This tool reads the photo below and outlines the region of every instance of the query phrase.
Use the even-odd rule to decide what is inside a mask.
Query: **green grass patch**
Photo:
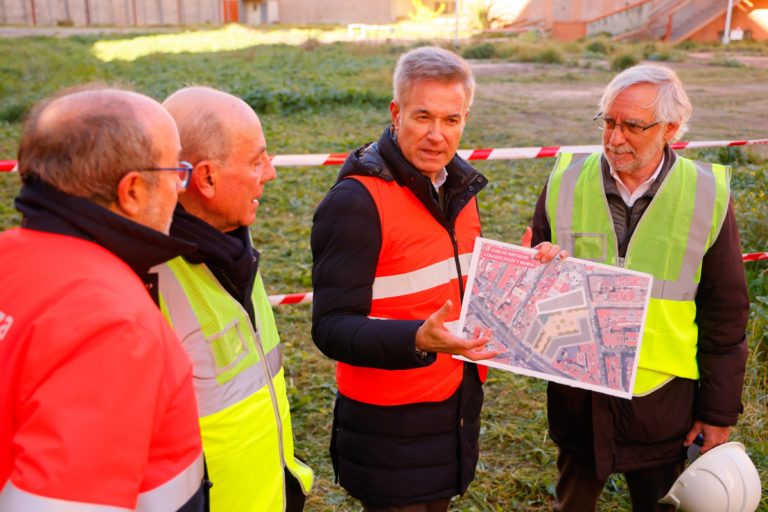
[[[0,39],[0,54],[12,56],[0,62],[0,159],[15,159],[22,115],[37,101],[63,87],[94,80],[122,84],[160,100],[183,85],[208,84],[244,97],[261,116],[270,153],[286,154],[345,152],[377,137],[390,121],[387,106],[391,93],[391,75],[398,55],[412,45],[378,45],[324,41],[334,29],[303,29],[301,42],[288,41],[291,32],[272,29],[247,33],[260,43],[219,51],[213,46],[191,48],[202,31],[226,37],[231,28],[131,36]],[[619,54],[653,55],[687,50],[659,45],[644,50],[642,44],[624,45],[602,38],[560,45],[534,34],[490,43],[500,68],[478,76],[478,90],[461,148],[581,144],[598,144],[600,135],[589,123],[600,90],[613,76],[597,61],[587,69],[566,66],[588,53],[607,61]],[[493,370],[486,388],[478,476],[465,496],[454,501],[452,511],[543,511],[551,509],[556,478],[555,449],[546,432],[544,382]],[[359,510],[359,505],[335,484],[327,453],[335,388],[333,363],[319,353],[310,339],[310,306],[283,306],[275,311],[285,350],[285,362],[298,454],[316,470],[317,483],[306,510],[331,512]],[[261,266],[269,293],[290,293],[311,289],[311,259],[309,240],[313,211],[333,184],[338,167],[278,168],[279,178],[267,184],[252,234],[255,246],[262,252]],[[478,196],[486,237],[518,243],[554,160],[550,159],[476,162],[491,184]],[[768,280],[765,262],[746,264],[752,303],[748,333],[751,349],[744,399],[745,412],[733,438],[744,442],[761,471],[765,488],[768,447],[766,389],[768,385]],[[732,148],[684,153],[710,161],[733,164],[733,196],[745,252],[768,249],[766,208],[768,184],[768,153]],[[695,65],[689,57],[680,73],[684,83],[697,94],[704,87],[737,83],[766,84],[768,72],[754,67],[730,69],[727,77],[716,76],[707,64]],[[20,185],[17,174],[0,175],[0,229],[17,226],[21,220],[12,203]],[[629,503],[623,480],[612,478],[601,500],[599,510],[629,510]],[[714,140],[742,136],[732,128],[718,125]],[[134,51],[135,58],[102,60],[104,48],[122,55]],[[693,103],[698,112],[708,107],[706,95]],[[768,103],[763,110],[751,113],[757,119],[768,117]],[[151,47],[167,50],[139,55]],[[527,62],[523,67],[503,61]],[[696,131],[689,140],[703,139]]]

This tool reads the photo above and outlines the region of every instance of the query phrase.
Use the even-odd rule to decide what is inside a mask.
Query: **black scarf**
[[[187,261],[194,264],[205,263],[220,283],[247,311],[253,318],[253,308],[251,302],[251,295],[259,261],[259,254],[252,246],[250,233],[247,227],[243,226],[226,233],[220,231],[201,219],[187,212],[179,203],[174,213],[174,218],[171,228],[171,235],[186,242],[194,243],[198,248],[194,253],[183,255]]]

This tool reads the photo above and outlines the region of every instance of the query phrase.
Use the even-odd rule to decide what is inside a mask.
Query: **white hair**
[[[658,65],[638,65],[627,69],[617,75],[607,86],[599,102],[599,108],[600,112],[606,112],[619,94],[629,87],[638,84],[647,83],[659,85],[658,94],[654,103],[654,122],[679,124],[679,128],[671,140],[676,141],[688,131],[688,124],[692,111],[691,103],[677,74],[670,68]]]
[[[437,47],[420,47],[403,54],[398,60],[393,79],[393,97],[396,104],[402,105],[414,83],[423,80],[434,80],[444,82],[461,82],[465,91],[467,109],[472,104],[475,86],[475,81],[468,65],[461,57],[447,50]]]

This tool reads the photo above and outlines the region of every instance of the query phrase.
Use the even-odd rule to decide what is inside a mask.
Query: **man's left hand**
[[[704,454],[711,449],[728,441],[731,427],[727,426],[724,427],[706,424],[700,421],[695,421],[693,426],[687,435],[684,441],[684,446],[689,447],[699,434],[702,434],[704,441],[701,449],[700,454]]]
[[[539,244],[535,247],[538,251],[534,258],[537,262],[546,263],[557,257],[563,259],[567,257],[567,251],[563,250],[561,251],[559,246],[552,244],[549,242],[544,242]],[[531,227],[527,227],[521,241],[522,247],[531,248],[532,231]]]

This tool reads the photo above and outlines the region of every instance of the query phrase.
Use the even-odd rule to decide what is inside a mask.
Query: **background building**
[[[484,7],[496,27],[501,26],[510,31],[542,30],[556,39],[571,40],[602,33],[625,39],[660,39],[677,42],[689,39],[699,42],[716,41],[722,38],[728,7],[728,0],[421,0],[0,0],[0,24],[91,26],[95,25],[136,26],[217,24],[237,22],[249,25],[284,24],[387,24],[407,19],[419,4],[433,10],[444,4],[443,15],[453,16],[458,6],[466,16]],[[733,0],[731,23],[734,39],[768,39],[768,0]]]

